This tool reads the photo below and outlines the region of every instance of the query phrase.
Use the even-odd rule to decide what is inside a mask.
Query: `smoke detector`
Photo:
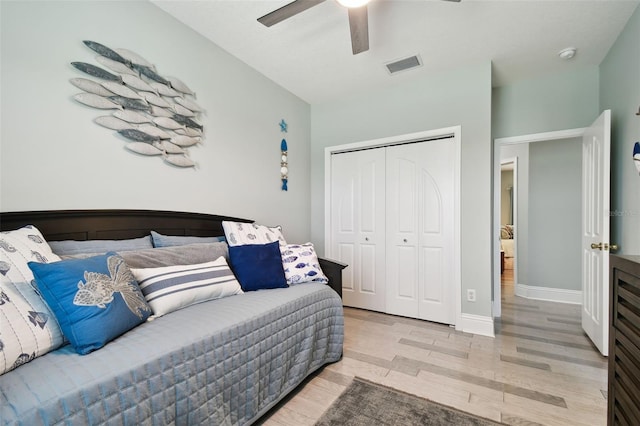
[[[562,50],[558,53],[558,55],[561,59],[566,60],[572,59],[575,55],[577,51],[577,48],[573,47],[569,47]]]

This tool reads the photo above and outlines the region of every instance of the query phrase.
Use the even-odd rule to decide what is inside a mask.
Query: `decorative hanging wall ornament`
[[[287,183],[288,185],[288,149],[286,140],[283,138],[281,142],[280,151],[281,149],[281,167],[280,169],[282,185],[281,189],[284,191],[288,191]],[[287,133],[287,124],[283,118],[279,124],[282,133]]]
[[[103,114],[109,110],[114,110],[111,115],[100,115],[94,119],[97,125],[113,130],[126,141],[125,149],[142,156],[163,158],[165,164],[181,168],[195,167],[196,163],[188,157],[188,147],[194,146],[204,141],[204,128],[198,121],[204,109],[194,101],[197,94],[178,78],[161,76],[154,65],[130,50],[118,48],[113,49],[93,41],[85,40],[84,44],[99,55],[96,59],[98,63],[108,68],[108,71],[98,66],[83,62],[70,62],[74,67],[86,75],[96,78],[98,81],[82,78],[71,78],[69,82],[84,92],[72,96],[76,101],[98,110]]]
[[[640,175],[640,142],[636,142],[634,146],[633,153],[633,158],[635,165],[635,166],[639,173]]]

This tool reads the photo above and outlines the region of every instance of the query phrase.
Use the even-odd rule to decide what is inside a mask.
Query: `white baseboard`
[[[533,286],[530,286],[522,284],[517,284],[515,288],[515,292],[517,296],[533,299],[563,303],[574,304],[582,304],[582,291]]]
[[[494,330],[494,325],[493,318],[489,316],[490,317],[461,313],[460,319],[456,325],[456,330],[490,337],[495,337]]]

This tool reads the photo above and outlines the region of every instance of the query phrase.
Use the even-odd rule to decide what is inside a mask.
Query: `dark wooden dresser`
[[[640,425],[640,256],[634,256],[610,255],[610,315],[609,338],[609,369],[608,392],[608,425]]]

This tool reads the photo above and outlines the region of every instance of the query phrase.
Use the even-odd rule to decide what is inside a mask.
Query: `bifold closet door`
[[[418,143],[394,146],[386,148],[386,312],[448,324],[455,324],[455,293],[453,277],[455,187],[454,164],[455,147],[452,139],[441,139]]]
[[[362,151],[334,154],[331,159],[331,253],[340,260],[350,265],[343,273],[343,305],[385,312],[385,285],[385,149],[372,149]]]

